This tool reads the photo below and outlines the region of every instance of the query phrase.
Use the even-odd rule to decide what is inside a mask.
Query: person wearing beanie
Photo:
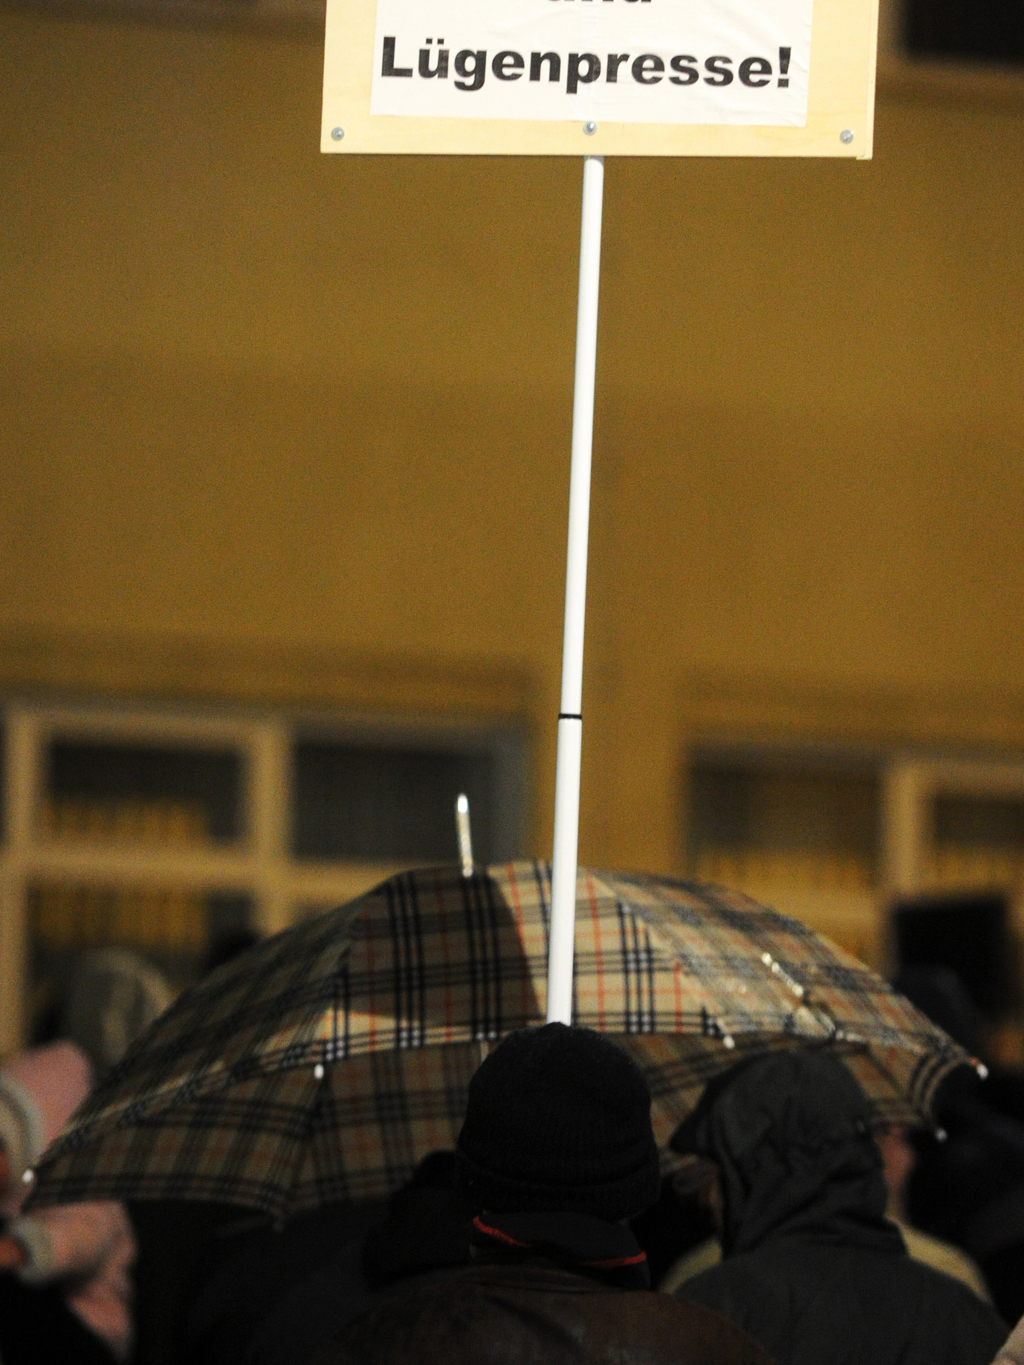
[[[780,1365],[987,1365],[1009,1333],[996,1312],[958,1280],[910,1258],[898,1228],[886,1218],[887,1196],[882,1156],[872,1134],[872,1115],[863,1093],[842,1061],[824,1051],[790,1050],[744,1063],[709,1085],[699,1105],[672,1139],[671,1147],[717,1166],[716,1208],[723,1261],[686,1281],[674,1292],[681,1300],[717,1309],[762,1344]]]
[[[586,1029],[551,1024],[510,1034],[486,1058],[470,1082],[466,1115],[456,1151],[457,1183],[473,1213],[471,1265],[447,1280],[393,1296],[349,1324],[317,1359],[320,1365],[519,1365],[537,1361],[557,1365],[770,1365],[770,1356],[716,1312],[651,1292],[645,1256],[627,1223],[657,1201],[660,1186],[659,1158],[650,1122],[650,1092],[641,1071],[610,1039]]]

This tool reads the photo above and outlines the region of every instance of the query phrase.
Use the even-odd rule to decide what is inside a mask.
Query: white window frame
[[[888,898],[916,895],[926,889],[925,876],[929,853],[934,844],[932,815],[936,798],[943,796],[1016,799],[1024,800],[1024,762],[1013,761],[922,757],[911,754],[899,754],[884,767],[882,780],[881,865],[883,886]]]
[[[475,748],[495,754],[498,814],[522,838],[525,800],[525,743],[508,720],[474,722],[302,712],[264,712],[186,707],[12,700],[5,705],[4,837],[0,845],[0,1056],[24,1044],[29,956],[28,891],[33,880],[46,879],[115,886],[164,885],[202,893],[225,892],[252,896],[257,931],[269,934],[289,926],[303,906],[341,904],[409,864],[405,862],[309,861],[294,859],[290,849],[292,748],[301,739],[380,741],[382,749],[400,743],[412,747]],[[164,848],[49,837],[39,823],[47,745],[55,738],[235,749],[242,758],[242,834],[230,848]],[[453,812],[453,862],[456,855]]]
[[[841,940],[844,932],[862,935],[879,955],[873,965],[884,968],[894,953],[889,912],[895,900],[934,891],[935,854],[934,807],[937,796],[1024,799],[1024,756],[937,753],[920,748],[844,745],[803,736],[798,743],[744,740],[704,735],[692,748],[690,758],[729,757],[753,768],[771,768],[780,757],[796,757],[817,767],[816,760],[841,767],[874,767],[881,783],[876,871],[870,887],[853,888],[780,877],[776,868],[759,866],[756,857],[738,858],[745,870],[734,882],[739,888]],[[1024,932],[1024,906],[1015,895],[1013,913],[1020,932]],[[961,888],[966,891],[982,885],[968,879]]]

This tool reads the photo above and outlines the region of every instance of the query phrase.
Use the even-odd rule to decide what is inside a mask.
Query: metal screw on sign
[[[335,141],[339,141],[343,139],[345,135],[344,129],[338,125],[331,130],[331,138]]]
[[[597,124],[593,121],[589,121],[584,124],[583,132],[588,135],[593,135],[597,130]]]
[[[848,144],[852,142],[854,138],[854,134],[852,130],[846,129],[841,132],[840,137],[840,141],[844,144]]]

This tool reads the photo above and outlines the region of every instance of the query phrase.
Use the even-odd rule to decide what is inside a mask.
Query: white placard
[[[813,0],[471,0],[377,0],[370,114],[424,117],[675,124],[718,124],[803,127],[806,123]]]
[[[871,157],[878,0],[327,0],[321,149],[351,153],[645,156]]]

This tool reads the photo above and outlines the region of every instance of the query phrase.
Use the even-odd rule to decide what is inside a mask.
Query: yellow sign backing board
[[[871,156],[878,0],[327,0],[322,151],[339,153],[692,156]]]

